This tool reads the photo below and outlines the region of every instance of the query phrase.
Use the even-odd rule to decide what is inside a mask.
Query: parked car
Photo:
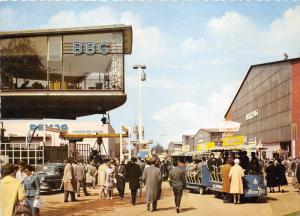
[[[49,194],[51,194],[53,191],[62,190],[62,180],[64,171],[64,167],[65,165],[61,163],[47,163],[49,164],[39,165],[37,166],[35,171],[38,176],[40,180],[40,187],[41,191],[44,191],[48,193]]]

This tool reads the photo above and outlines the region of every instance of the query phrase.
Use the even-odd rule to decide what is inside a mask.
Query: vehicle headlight
[[[45,181],[45,177],[44,176],[40,178],[41,183],[42,182]]]

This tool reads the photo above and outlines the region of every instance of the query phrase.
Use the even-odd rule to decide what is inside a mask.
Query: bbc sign
[[[93,42],[91,41],[84,43],[76,41],[74,41],[73,44],[73,54],[76,55],[86,54],[89,55],[100,54],[105,55],[109,54],[109,44],[106,42]]]

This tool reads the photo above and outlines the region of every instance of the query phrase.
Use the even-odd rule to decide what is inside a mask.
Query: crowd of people
[[[133,157],[129,160],[108,159],[100,160],[97,164],[95,161],[85,162],[81,160],[76,161],[70,158],[64,161],[65,165],[62,181],[62,186],[64,190],[64,202],[72,201],[77,201],[76,197],[82,196],[81,190],[84,196],[89,196],[87,187],[93,188],[98,191],[99,197],[105,199],[112,200],[116,191],[120,200],[124,199],[126,182],[128,182],[131,193],[131,205],[136,205],[138,194],[141,198],[143,188],[146,188],[145,193],[146,207],[147,211],[157,211],[157,201],[161,198],[162,192],[162,181],[168,179],[173,191],[176,212],[180,213],[180,205],[183,191],[186,187],[187,182],[195,183],[201,180],[201,173],[208,171],[213,180],[222,182],[222,190],[224,199],[224,203],[232,202],[236,204],[240,203],[240,195],[244,193],[243,176],[249,174],[260,174],[265,176],[266,180],[266,186],[269,187],[271,193],[275,192],[274,188],[278,186],[278,192],[284,192],[282,186],[287,185],[287,176],[294,177],[293,184],[296,189],[300,190],[300,165],[299,160],[289,159],[282,161],[281,158],[277,158],[262,160],[257,158],[255,153],[251,153],[251,159],[243,152],[236,153],[232,152],[224,152],[220,154],[211,153],[189,162],[182,160],[173,160],[173,164],[167,160],[162,161],[155,155],[146,160]],[[34,172],[33,167],[21,161],[17,166],[10,164],[5,164],[2,168],[2,177],[0,190],[1,194],[11,194],[5,198],[1,197],[2,215],[15,215],[17,211],[21,211],[26,212],[32,215],[38,216],[40,212],[38,206],[40,195],[40,181],[38,177]]]
[[[160,198],[162,193],[162,181],[170,176],[170,183],[174,190],[176,208],[176,212],[180,212],[180,203],[182,192],[185,187],[185,174],[184,163],[179,163],[181,168],[179,170],[173,169],[173,165],[167,160],[161,161],[155,154],[151,159],[145,160],[133,157],[129,160],[124,160],[112,159],[100,160],[97,164],[93,160],[85,164],[81,160],[77,161],[70,159],[64,160],[65,166],[63,178],[64,194],[64,202],[68,202],[69,194],[72,201],[77,201],[75,195],[77,192],[77,197],[81,197],[81,187],[85,196],[88,196],[87,187],[99,188],[98,191],[100,198],[105,198],[112,201],[114,192],[117,191],[120,200],[123,200],[125,191],[125,183],[128,181],[130,192],[131,190],[131,204],[136,206],[137,196],[142,196],[143,187],[145,187],[145,199],[147,203],[147,211],[157,211],[157,202]],[[177,162],[174,167],[177,167]]]
[[[257,175],[263,175],[266,180],[266,186],[269,187],[269,193],[275,193],[275,187],[278,187],[277,192],[284,192],[283,186],[288,184],[287,176],[293,177],[293,184],[296,190],[300,191],[300,160],[290,158],[286,159],[282,159],[278,154],[274,154],[274,158],[270,159],[259,159],[254,151],[251,154],[251,160],[247,155],[246,151],[227,151],[218,153],[211,153],[208,155],[202,155],[202,157],[186,162],[186,178],[188,182],[195,183],[199,183],[206,180],[202,177],[203,172],[209,172],[211,179],[214,181],[222,182],[222,190],[225,204],[233,201],[233,203],[240,203],[240,195],[244,193],[243,182],[243,177],[248,174]],[[203,169],[204,165],[208,169]]]

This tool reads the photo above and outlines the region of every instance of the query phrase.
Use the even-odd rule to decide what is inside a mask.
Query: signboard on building
[[[206,143],[201,143],[197,145],[197,151],[210,150],[214,148],[215,148],[216,144],[215,146],[215,142],[204,142]]]
[[[246,120],[249,120],[257,116],[258,116],[258,109],[255,110],[247,114],[246,115]]]
[[[228,146],[232,146],[243,145],[245,142],[245,137],[243,136],[234,136],[230,137],[225,137],[221,140],[223,140],[223,145],[224,147]]]

